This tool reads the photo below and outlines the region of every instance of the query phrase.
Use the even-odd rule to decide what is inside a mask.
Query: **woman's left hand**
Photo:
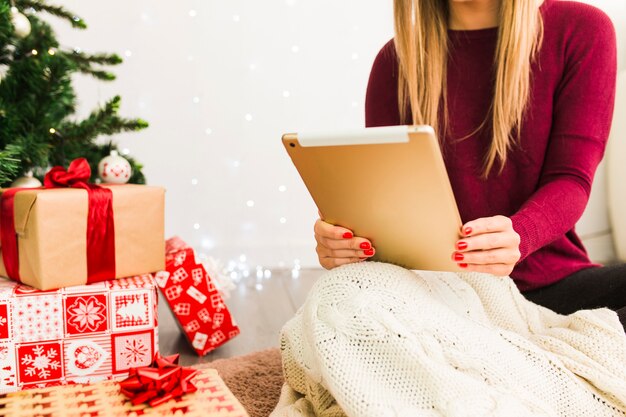
[[[511,219],[504,216],[493,216],[495,217],[480,218],[464,224],[461,229],[461,238],[456,244],[456,251],[452,254],[452,258],[462,268],[468,271],[487,273],[499,276],[509,276],[521,256],[519,248],[520,237],[513,228]]]

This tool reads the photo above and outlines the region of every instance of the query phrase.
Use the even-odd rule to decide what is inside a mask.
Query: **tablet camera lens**
[[[291,142],[293,143],[290,143],[291,148],[292,147],[296,147],[295,143]]]

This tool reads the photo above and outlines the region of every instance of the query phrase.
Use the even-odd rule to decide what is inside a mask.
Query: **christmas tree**
[[[89,54],[77,49],[69,50],[60,47],[51,26],[40,18],[45,12],[66,20],[76,29],[86,29],[86,24],[82,19],[62,7],[50,5],[43,0],[0,0],[0,186],[7,186],[16,178],[31,170],[40,178],[50,166],[59,165],[67,166],[71,160],[80,157],[87,158],[92,168],[92,182],[97,174],[97,163],[117,147],[109,140],[97,139],[102,135],[110,135],[125,131],[137,131],[149,125],[141,119],[125,119],[118,115],[120,97],[116,96],[94,111],[84,120],[73,119],[76,108],[76,98],[71,81],[71,76],[76,73],[88,74],[100,80],[110,81],[116,78],[106,67],[120,64],[122,60],[118,55],[105,53]],[[132,183],[144,183],[141,167],[135,160],[126,156],[133,168]]]

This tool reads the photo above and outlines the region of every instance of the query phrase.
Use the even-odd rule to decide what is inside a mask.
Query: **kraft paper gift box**
[[[130,368],[150,365],[158,347],[157,291],[153,275],[147,274],[142,276],[71,287],[52,291],[40,291],[0,277],[0,393],[41,387],[126,378]]]
[[[51,189],[23,189],[16,193],[14,199],[14,221],[17,240],[20,279],[22,283],[43,290],[47,290],[89,283],[88,279],[87,248],[88,196],[87,190],[76,188],[55,188]],[[126,277],[158,271],[164,269],[164,189],[159,187],[136,185],[114,185],[104,187],[111,190],[114,225],[115,259],[114,276],[102,276],[98,280]],[[0,256],[0,276],[8,276],[5,265]],[[0,190],[1,195],[8,190]]]
[[[171,416],[202,417],[245,417],[249,416],[241,404],[227,387],[215,369],[202,369],[192,381],[198,389],[195,393],[186,394],[181,398],[173,399],[154,407],[144,404],[133,406],[127,398],[121,393],[119,384],[111,381],[88,385],[78,385],[32,390],[4,395],[0,395],[0,416],[38,417],[47,416],[82,417]]]

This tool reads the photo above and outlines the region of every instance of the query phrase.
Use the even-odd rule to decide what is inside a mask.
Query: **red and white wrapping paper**
[[[197,263],[195,257],[193,249],[178,237],[173,237],[166,242],[166,270],[156,273],[156,281],[187,338],[198,355],[204,355],[231,339],[240,333],[239,328],[227,308],[222,297],[202,264]]]
[[[52,291],[42,291],[0,278],[0,394],[25,389],[126,378],[130,368],[149,365],[158,349],[157,316],[157,290],[152,274],[60,289]]]

